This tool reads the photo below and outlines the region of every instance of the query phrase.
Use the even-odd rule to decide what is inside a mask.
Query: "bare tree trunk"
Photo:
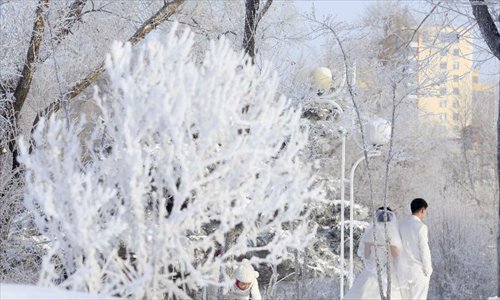
[[[301,295],[300,280],[302,272],[302,271],[299,258],[299,251],[297,250],[295,250],[295,295],[297,298],[295,299],[301,299]]]
[[[278,280],[278,275],[277,268],[275,264],[270,264],[271,270],[272,271],[266,291],[265,298],[266,299],[275,299],[276,297],[276,288]]]
[[[41,64],[52,54],[48,54],[43,57],[39,58],[40,49],[44,31],[43,7],[47,8],[50,0],[40,0],[37,8],[35,21],[33,27],[33,31],[30,43],[27,50],[26,60],[20,77],[16,86],[12,91],[14,95],[13,103],[2,112],[3,117],[10,122],[9,149],[13,155],[12,169],[16,169],[19,165],[16,159],[18,153],[16,144],[17,132],[17,122],[21,111],[24,105],[31,86],[31,82],[33,78],[36,68],[36,64]],[[63,39],[70,33],[73,26],[81,17],[83,8],[86,4],[88,0],[75,0],[70,6],[68,13],[62,18],[63,22],[56,30],[56,34],[54,38],[56,44],[60,44]],[[0,83],[0,88],[3,95],[7,95],[11,91],[5,88]]]
[[[29,92],[35,69],[34,65],[39,53],[44,30],[43,7],[48,7],[48,0],[40,0],[36,12],[36,18],[34,24],[31,38],[27,53],[26,58],[22,73],[15,90],[14,95],[15,100],[13,104],[15,112],[15,118],[17,118],[20,111],[23,106]]]
[[[500,35],[498,29],[495,24],[492,17],[489,12],[487,4],[482,0],[470,0],[474,16],[480,29],[483,38],[494,56],[496,56],[500,61]],[[499,206],[497,230],[497,295],[500,296],[500,192],[499,194]],[[497,180],[500,189],[500,102],[497,107],[498,111],[497,122]]]
[[[251,57],[253,62],[255,56],[255,41],[256,21],[257,13],[259,8],[260,0],[246,0],[245,5],[245,22],[243,42],[243,47],[245,52]]]
[[[245,22],[243,42],[243,47],[246,53],[251,57],[252,61],[254,60],[256,52],[255,43],[255,37],[258,25],[258,24],[262,18],[266,13],[272,4],[273,0],[268,0],[259,12],[260,0],[246,0],[245,5]]]
[[[498,29],[495,24],[488,10],[488,5],[482,0],[469,0],[471,4],[474,16],[480,29],[482,36],[489,48],[493,55],[497,57],[500,61],[500,35]]]
[[[19,118],[20,112],[25,102],[31,86],[31,84],[35,70],[35,64],[39,55],[41,42],[43,37],[44,27],[44,21],[43,16],[44,8],[48,7],[49,1],[47,0],[39,0],[38,6],[36,10],[36,18],[34,24],[31,38],[27,52],[25,61],[21,75],[15,89],[13,102],[11,108],[8,105],[6,111],[1,113],[7,113],[9,122],[11,125],[12,130],[10,131],[9,144],[9,149],[13,154],[13,158],[12,169],[16,169],[19,165],[17,158],[18,151],[16,143],[17,122]]]

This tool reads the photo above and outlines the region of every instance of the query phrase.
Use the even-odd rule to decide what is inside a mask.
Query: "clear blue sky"
[[[366,7],[373,1],[355,0],[347,1],[349,0],[295,0],[296,6],[305,12],[311,11],[311,7],[314,3],[315,11],[318,16],[326,15],[330,15],[337,16],[337,21],[342,21],[349,22],[359,18],[362,14]]]
[[[334,17],[336,22],[353,22],[361,18],[364,11],[374,0],[370,1],[352,0],[295,0],[294,2],[299,11],[306,13],[311,12],[313,5],[316,16],[320,19],[330,15]],[[325,44],[325,37],[322,36],[313,41],[309,41],[307,44],[311,47],[313,47],[313,53],[309,52],[307,60],[311,60],[311,65],[317,63],[318,52],[322,44]]]

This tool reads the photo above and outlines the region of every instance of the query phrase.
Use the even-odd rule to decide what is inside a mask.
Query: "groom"
[[[407,257],[408,267],[412,270],[410,279],[411,283],[409,292],[410,299],[427,299],[427,295],[429,286],[429,280],[433,270],[432,267],[430,250],[428,244],[428,231],[427,226],[421,221],[426,217],[428,204],[423,198],[416,198],[411,203],[412,216],[400,224],[400,231],[403,247]]]

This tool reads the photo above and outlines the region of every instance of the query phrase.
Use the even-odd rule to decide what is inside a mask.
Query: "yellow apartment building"
[[[408,97],[416,102],[418,121],[433,124],[446,128],[451,137],[456,137],[460,130],[472,125],[478,114],[478,104],[483,118],[495,112],[494,94],[498,95],[497,85],[479,82],[479,73],[474,67],[472,35],[470,31],[459,28],[443,27],[427,27],[420,29],[414,41],[410,44],[408,78],[411,88],[417,90]],[[358,66],[356,86],[361,89],[369,89],[377,83],[372,79],[377,77],[369,67]],[[389,37],[384,41],[386,49],[398,49],[398,41]]]
[[[470,33],[457,31],[450,28],[441,28],[431,27],[423,30],[413,45],[417,63],[416,81],[420,91],[417,95],[417,106],[420,120],[433,122],[446,127],[451,133],[470,124],[471,120],[470,108],[473,92],[473,75],[473,50]]]
[[[417,103],[419,121],[433,123],[444,126],[452,136],[457,136],[458,130],[477,125],[485,120],[495,120],[496,106],[499,92],[497,84],[481,82],[478,70],[473,67],[473,51],[472,36],[470,32],[459,29],[436,27],[423,28],[412,46],[416,64],[415,80],[419,89],[415,96]]]

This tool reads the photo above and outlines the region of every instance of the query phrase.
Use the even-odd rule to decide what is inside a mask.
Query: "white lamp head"
[[[376,118],[367,124],[366,131],[367,143],[371,145],[377,145],[375,146],[383,145],[389,142],[391,137],[391,124],[387,120],[380,118]]]
[[[322,90],[327,90],[331,88],[332,84],[332,73],[330,69],[325,67],[321,67],[316,69],[312,72],[312,83],[315,88]]]

